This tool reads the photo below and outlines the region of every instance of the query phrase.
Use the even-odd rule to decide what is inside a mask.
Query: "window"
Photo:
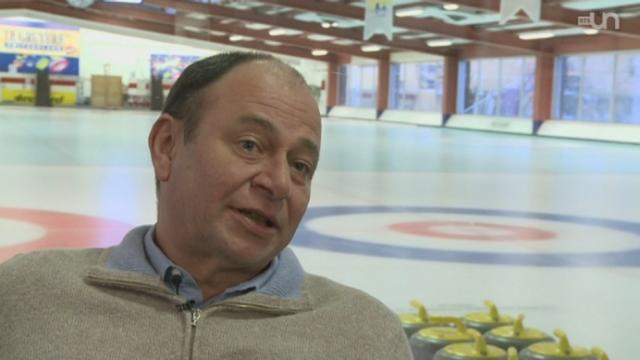
[[[613,64],[614,58],[610,54],[585,57],[583,65],[581,100],[581,114],[580,119],[590,121],[601,121],[610,119],[613,81]]]
[[[362,65],[354,64],[349,65],[342,65],[341,70],[340,93],[340,103],[347,106],[358,107],[377,108],[377,79],[378,77],[377,64],[366,64]]]
[[[464,61],[460,64],[459,88],[461,99],[458,106],[458,113],[514,117],[532,117],[533,111],[533,102],[535,71],[535,60],[532,56],[524,58],[506,58],[484,59]]]
[[[442,104],[443,78],[443,64],[441,60],[436,62],[410,63],[395,63],[391,65],[391,73],[389,107],[391,109],[420,111],[437,112],[441,112]]]
[[[584,55],[576,55],[559,57],[556,62],[556,92],[554,104],[554,114],[558,119],[603,122],[631,123],[640,124],[640,51],[630,53],[615,53]]]
[[[616,121],[622,123],[633,123],[640,124],[640,54],[621,54],[617,57],[616,68],[616,83],[614,87],[616,91],[614,101],[614,112],[613,116]]]

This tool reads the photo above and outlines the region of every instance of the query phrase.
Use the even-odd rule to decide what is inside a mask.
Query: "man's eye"
[[[311,169],[310,166],[303,162],[295,162],[293,166],[295,170],[305,175],[309,175],[311,173]]]
[[[256,150],[257,149],[257,145],[254,141],[248,140],[243,140],[240,145],[241,145],[242,149],[246,151],[247,152],[252,152]]]

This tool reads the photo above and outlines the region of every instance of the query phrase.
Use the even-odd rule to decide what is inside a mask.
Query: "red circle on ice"
[[[131,227],[131,225],[112,220],[84,215],[51,211],[30,209],[8,208],[0,208],[0,218],[8,219],[33,224],[46,230],[44,235],[27,242],[5,246],[0,246],[0,263],[18,253],[22,253],[49,248],[70,248],[105,247],[118,244]],[[12,234],[6,234],[2,236],[9,236]]]
[[[520,226],[475,222],[451,221],[415,221],[413,222],[396,223],[387,226],[394,231],[414,235],[455,240],[505,241],[534,241],[549,240],[557,236],[555,233],[540,229]]]

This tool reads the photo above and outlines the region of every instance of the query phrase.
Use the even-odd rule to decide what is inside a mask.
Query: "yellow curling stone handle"
[[[602,349],[595,347],[593,348],[592,349],[592,354],[597,356],[598,358],[598,360],[609,360],[608,356],[607,355]]]
[[[418,317],[423,321],[425,322],[425,323],[430,321],[428,313],[424,304],[419,301],[414,299],[410,301],[410,305],[416,309],[418,313]]]

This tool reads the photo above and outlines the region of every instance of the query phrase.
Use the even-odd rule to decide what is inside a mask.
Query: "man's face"
[[[304,85],[290,78],[290,74],[268,62],[252,62],[238,66],[202,93],[200,120],[192,140],[186,144],[178,140],[168,182],[162,185],[167,197],[172,226],[178,226],[181,245],[200,255],[221,257],[231,266],[241,268],[262,268],[290,242],[309,202],[311,181],[318,159],[321,135],[320,115],[316,103]]]

